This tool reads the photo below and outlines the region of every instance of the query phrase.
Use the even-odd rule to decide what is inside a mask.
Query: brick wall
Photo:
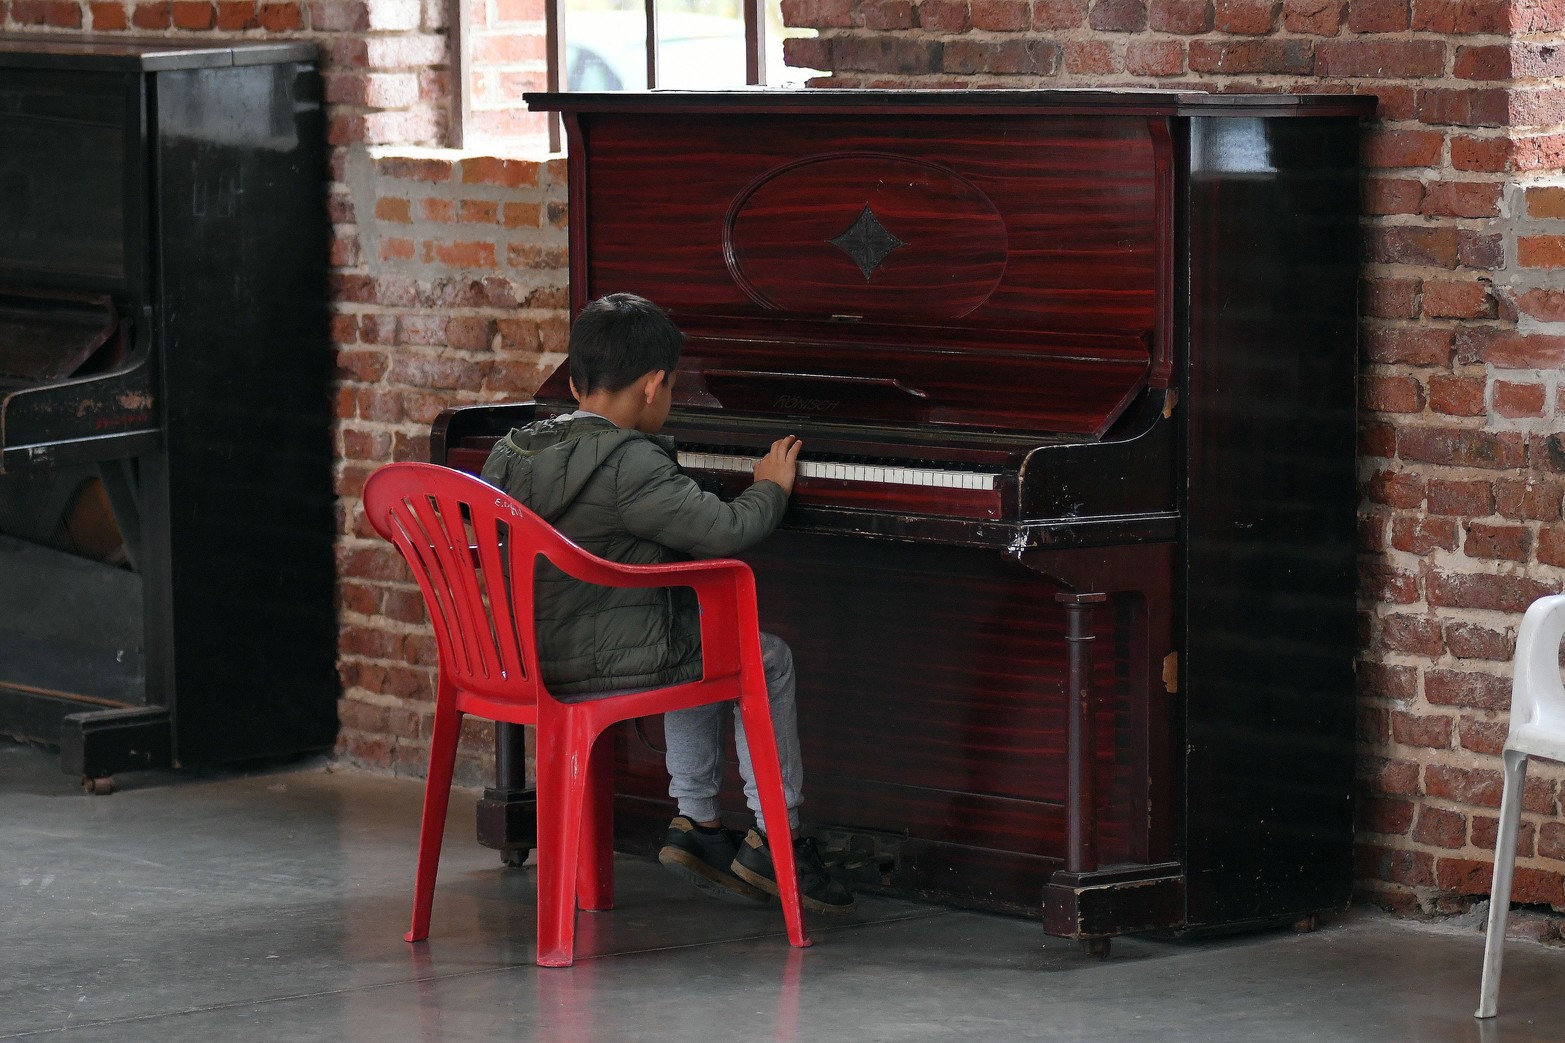
[[[1366,136],[1361,471],[1362,588],[1360,878],[1364,893],[1396,908],[1448,912],[1487,892],[1501,782],[1495,755],[1505,735],[1511,657],[1519,613],[1532,598],[1565,589],[1565,402],[1565,177],[1565,45],[1565,0],[783,0],[788,22],[820,29],[819,38],[787,42],[790,63],[837,71],[815,85],[984,87],[1123,84],[1220,91],[1352,91],[1379,95],[1378,118]],[[1529,781],[1515,900],[1565,909],[1561,772],[1544,766]]]

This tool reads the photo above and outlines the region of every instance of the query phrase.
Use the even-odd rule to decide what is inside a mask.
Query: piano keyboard
[[[997,488],[1000,473],[916,467],[812,460],[799,460],[796,473],[801,478],[946,489],[991,491]],[[686,469],[751,475],[760,456],[688,451],[682,451],[677,455],[680,466]]]

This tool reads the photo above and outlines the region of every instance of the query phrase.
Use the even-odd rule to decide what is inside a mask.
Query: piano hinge
[[[1162,667],[1162,680],[1165,690],[1169,694],[1176,694],[1178,690],[1178,654],[1177,650],[1169,653],[1164,657]]]

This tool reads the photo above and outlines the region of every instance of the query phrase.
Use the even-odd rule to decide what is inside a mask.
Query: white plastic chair
[[[1540,598],[1527,609],[1520,628],[1514,662],[1509,731],[1503,750],[1504,777],[1479,1004],[1474,1016],[1491,1019],[1497,1012],[1497,1000],[1527,762],[1532,755],[1565,763],[1565,691],[1560,672],[1560,644],[1565,632],[1565,594]]]

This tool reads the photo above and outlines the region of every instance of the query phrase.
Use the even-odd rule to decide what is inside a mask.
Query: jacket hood
[[[577,498],[594,472],[629,441],[648,437],[640,432],[619,428],[608,420],[597,417],[559,417],[512,430],[500,443],[509,451],[501,484],[519,501],[552,524]]]

